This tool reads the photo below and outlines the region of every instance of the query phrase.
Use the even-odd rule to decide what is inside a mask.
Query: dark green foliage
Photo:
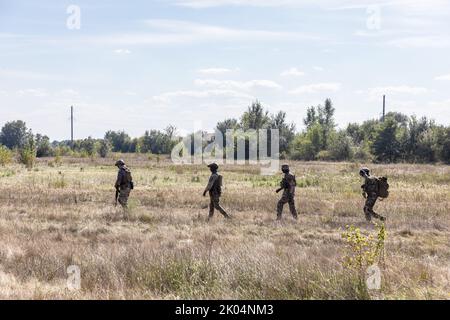
[[[27,141],[27,137],[29,133],[27,128],[25,122],[18,120],[19,121],[14,121],[6,123],[3,127],[0,133],[0,144],[4,145],[10,149],[19,148],[23,147]]]

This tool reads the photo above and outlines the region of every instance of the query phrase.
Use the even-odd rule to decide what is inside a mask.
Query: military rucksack
[[[134,184],[132,180],[131,171],[127,168],[123,168],[124,174],[121,183],[121,185],[125,186],[129,186],[131,188],[129,189],[134,189]]]
[[[222,188],[223,178],[222,176],[218,174],[218,178],[215,181],[211,189],[213,192],[219,195],[221,195]]]
[[[377,195],[382,198],[388,198],[389,194],[389,185],[387,179],[387,177],[378,177],[376,178],[377,184]]]

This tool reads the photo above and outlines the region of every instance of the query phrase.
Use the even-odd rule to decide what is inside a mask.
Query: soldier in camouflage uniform
[[[128,200],[130,193],[133,188],[133,183],[130,169],[126,166],[123,160],[118,160],[115,165],[119,168],[118,176],[115,185],[116,189],[119,193],[118,201],[124,209],[128,209]]]
[[[215,209],[219,211],[225,218],[229,219],[230,217],[225,210],[221,207],[220,202],[221,191],[222,183],[222,177],[218,173],[218,165],[215,163],[211,163],[213,164],[208,165],[212,174],[211,175],[208,184],[203,192],[203,196],[206,196],[206,193],[209,192],[210,199],[209,212],[208,221],[213,217]]]
[[[367,221],[371,221],[372,217],[385,221],[385,217],[382,216],[374,212],[373,208],[378,198],[378,187],[376,179],[370,175],[370,170],[367,168],[362,168],[360,171],[360,176],[364,178],[364,183],[361,187],[363,196],[366,200],[364,208],[365,218],[366,216]]]
[[[283,190],[282,196],[278,203],[277,208],[277,220],[281,220],[283,208],[286,203],[289,203],[289,208],[292,215],[297,220],[298,216],[295,206],[295,199],[294,201],[295,196],[296,180],[294,175],[290,173],[289,165],[284,164],[286,165],[282,165],[282,172],[284,173],[284,177],[280,183],[280,187],[276,192]]]

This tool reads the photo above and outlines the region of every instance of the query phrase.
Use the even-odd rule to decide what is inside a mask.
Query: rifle
[[[285,189],[289,189],[289,185],[287,181],[284,179],[283,178],[281,185],[281,187],[276,190],[276,193],[278,193],[282,190]]]
[[[116,188],[115,199],[115,207],[117,207],[118,201],[119,196],[120,192],[118,188]]]

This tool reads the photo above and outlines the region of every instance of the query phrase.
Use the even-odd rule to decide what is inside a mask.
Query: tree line
[[[367,161],[391,163],[400,162],[423,163],[445,162],[450,164],[450,127],[436,124],[434,120],[425,117],[419,118],[395,112],[388,113],[384,118],[367,120],[362,123],[350,123],[344,128],[338,129],[335,120],[335,109],[331,100],[327,98],[323,104],[309,107],[303,120],[305,128],[298,132],[294,123],[288,122],[286,113],[282,111],[271,115],[258,100],[253,102],[239,118],[229,118],[217,123],[216,128],[224,137],[227,130],[242,131],[266,129],[278,129],[280,137],[279,145],[281,158],[311,161],[315,160],[332,161]],[[35,157],[77,156],[82,157],[107,157],[110,152],[168,154],[181,139],[176,133],[176,127],[169,125],[165,130],[148,130],[141,137],[133,138],[123,131],[107,131],[103,139],[88,138],[71,141],[50,141],[48,136],[33,133],[22,120],[5,123],[0,132],[0,165],[10,161],[14,155],[27,166],[32,166]]]

